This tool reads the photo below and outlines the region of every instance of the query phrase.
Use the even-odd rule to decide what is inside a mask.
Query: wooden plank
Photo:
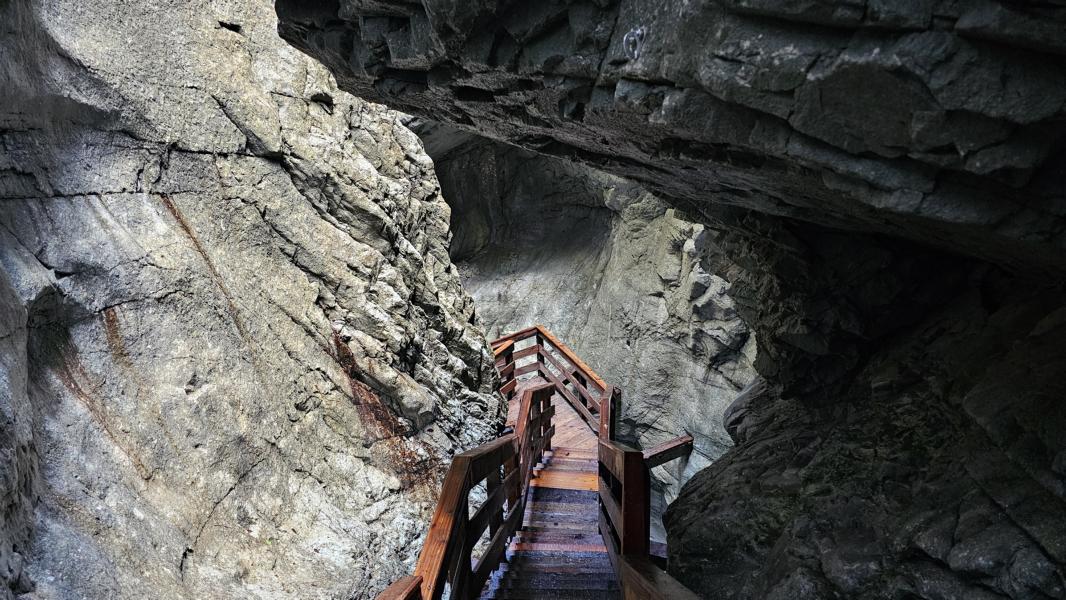
[[[467,543],[473,546],[480,538],[486,527],[499,515],[504,502],[508,497],[508,491],[513,484],[518,479],[517,472],[512,472],[504,483],[493,490],[471,518],[467,531]],[[502,522],[492,532],[494,536]]]
[[[592,428],[598,428],[598,422],[583,404],[574,397],[572,392],[565,388],[561,381],[556,375],[546,370],[542,374],[553,383],[556,389],[589,425]]]
[[[420,590],[422,578],[417,576],[406,576],[398,580],[388,587],[377,596],[377,600],[422,600]]]
[[[541,363],[536,362],[517,368],[514,372],[514,377],[519,377],[526,374],[540,371],[542,367]]]
[[[520,350],[515,351],[512,358],[516,361],[530,356],[535,356],[541,352],[542,348],[538,343],[534,345]]]
[[[553,542],[516,542],[511,545],[512,551],[529,552],[553,552],[572,553],[607,552],[606,547],[602,544],[573,544]]]
[[[513,340],[507,340],[493,347],[494,358],[497,358],[504,354],[513,348],[515,343]]]
[[[455,559],[451,582],[452,597],[459,598],[466,598],[471,597],[471,545],[460,543],[454,546]],[[468,521],[468,502],[464,501],[459,509],[459,526],[453,538],[457,541],[465,540]]]
[[[449,555],[449,543],[460,524],[457,515],[460,503],[466,504],[469,490],[466,486],[468,459],[458,455],[453,460],[445,477],[438,503],[417,564],[414,575],[422,579],[421,596],[430,599],[437,598],[437,592],[443,589]]]
[[[493,347],[500,345],[508,341],[519,341],[524,338],[529,337],[537,333],[539,326],[535,325],[510,334],[505,335],[490,342]]]
[[[531,481],[532,487],[539,487],[585,491],[597,491],[599,479],[597,473],[587,472],[570,472],[545,470],[540,472],[538,476]]]
[[[600,504],[599,517],[599,523],[598,528],[607,550],[608,556],[614,570],[616,578],[620,585],[622,584],[621,573],[618,562],[619,552],[614,532],[608,521],[609,518],[606,513],[604,507]]]
[[[618,561],[624,596],[626,600],[636,599],[649,600],[699,600],[699,596],[694,593],[645,557],[629,556],[620,556]]]
[[[621,508],[611,492],[610,487],[601,477],[598,481],[598,489],[600,502],[603,509],[608,520],[607,524],[609,528],[619,539],[623,538],[624,532],[621,530],[624,525]]]
[[[622,522],[620,539],[621,553],[625,555],[636,555],[643,556],[648,554],[650,534],[650,483],[647,470],[644,464],[642,452],[630,449],[625,451],[623,469],[621,500],[621,512]]]
[[[499,467],[511,456],[515,453],[515,434],[507,434],[492,441],[457,455],[457,457],[464,457],[469,460],[468,473],[468,485],[472,486],[476,485],[487,476],[490,471]]]
[[[503,552],[507,547],[507,543],[521,522],[523,516],[524,506],[522,510],[513,510],[508,516],[503,526],[492,539],[488,547],[473,569],[471,583],[475,594],[479,592],[490,574],[498,566]]]
[[[499,391],[502,395],[507,396],[515,390],[519,381],[512,379],[501,386]]]
[[[605,390],[607,385],[601,377],[597,374],[586,364],[567,346],[554,337],[548,330],[538,324],[536,327],[542,337],[550,343],[573,364],[581,370],[586,378],[594,382],[598,386],[599,390]]]
[[[563,366],[555,357],[551,352],[545,352],[541,355],[559,372],[561,377],[560,381],[564,379],[574,386],[580,396],[586,400],[598,413],[599,409],[599,400],[595,397],[571,375],[571,370]]]
[[[614,415],[616,408],[621,406],[621,389],[611,385],[605,390],[601,399],[600,408],[600,422],[598,434],[601,439],[609,440],[613,440],[615,436],[615,428]]]
[[[693,436],[685,434],[672,440],[643,451],[643,455],[646,467],[650,469],[669,461],[686,455],[691,452],[693,445]]]
[[[598,444],[599,450],[599,454],[598,458],[600,463],[607,468],[616,479],[622,480],[624,476],[624,461],[625,449],[617,442],[600,439]]]

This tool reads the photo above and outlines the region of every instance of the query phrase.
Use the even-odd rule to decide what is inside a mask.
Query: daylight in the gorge
[[[1066,600],[1066,0],[0,0],[0,600],[551,600]]]

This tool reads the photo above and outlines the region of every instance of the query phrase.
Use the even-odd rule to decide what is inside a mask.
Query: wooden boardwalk
[[[396,580],[378,596],[378,600],[442,600],[510,599],[609,600],[620,598],[659,600],[699,600],[649,555],[650,469],[692,451],[692,437],[687,435],[642,451],[615,440],[614,415],[622,390],[607,383],[546,328],[536,325],[492,341],[501,395],[509,400],[508,431],[481,446],[456,454],[445,476],[440,495],[414,574]],[[470,496],[475,489],[483,490],[476,502]]]
[[[599,530],[597,437],[595,432],[565,400],[557,395],[551,400],[556,412],[553,422],[555,429],[550,450],[535,468],[530,484],[530,497],[521,526],[509,545],[502,566],[489,578],[481,597],[485,599],[620,599],[616,577]],[[511,402],[508,423],[512,422],[518,412],[517,399]]]

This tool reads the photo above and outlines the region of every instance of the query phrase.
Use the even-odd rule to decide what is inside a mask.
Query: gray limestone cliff
[[[447,252],[449,215],[428,156],[397,114],[339,91],[328,72],[278,39],[271,2],[94,2],[42,1],[0,2],[0,437],[0,598],[367,598],[412,567],[447,457],[494,435],[502,414],[488,348]]]

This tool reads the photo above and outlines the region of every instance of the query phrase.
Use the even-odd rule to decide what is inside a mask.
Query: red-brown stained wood
[[[508,340],[498,345],[493,347],[493,351],[494,357],[499,357],[510,350],[514,347],[514,340]]]
[[[500,393],[506,396],[512,392],[514,392],[517,387],[517,380],[512,380],[503,385],[500,389]]]
[[[622,531],[620,552],[624,555],[644,556],[648,554],[650,530],[650,483],[647,469],[644,465],[643,454],[639,451],[630,449],[624,452],[621,505]]]
[[[384,590],[378,597],[378,600],[421,600],[421,588],[422,578],[417,576],[406,576],[397,581]]]
[[[515,361],[540,354],[543,348],[538,344],[520,350],[516,350],[513,354],[513,358]]]
[[[551,344],[584,374],[586,378],[594,382],[600,390],[605,389],[607,385],[602,378],[579,358],[571,349],[556,338],[546,329],[539,325],[536,327],[540,335]]]
[[[645,557],[621,556],[619,562],[619,568],[626,600],[700,600],[698,596]]]
[[[539,326],[535,325],[501,337],[489,343],[494,347],[509,341],[523,339],[537,332]]]
[[[563,365],[549,352],[541,354],[547,362],[551,364],[560,374],[560,381],[565,381],[570,383],[582,398],[597,411],[599,411],[599,400],[582,385],[578,382],[577,378],[573,376],[573,370],[567,368]]]
[[[454,459],[445,478],[440,497],[416,567],[414,575],[422,578],[422,598],[433,599],[439,597],[438,591],[442,591],[449,561],[450,542],[459,527],[458,516],[458,509],[461,503],[466,505],[468,492],[467,483],[467,468],[469,459],[459,456]]]
[[[643,451],[644,460],[648,470],[676,458],[687,455],[691,452],[693,445],[693,437],[687,434]]]
[[[614,439],[614,413],[615,407],[620,406],[621,400],[621,390],[610,384],[601,397],[600,410],[600,423],[598,433],[601,439],[609,440]]]

